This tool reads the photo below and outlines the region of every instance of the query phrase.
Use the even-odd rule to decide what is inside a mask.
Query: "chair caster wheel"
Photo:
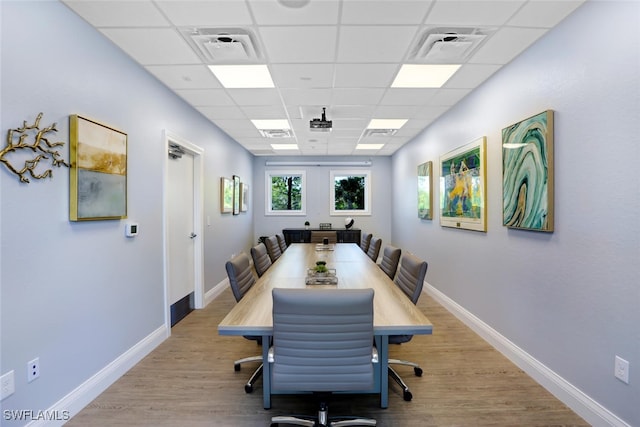
[[[244,388],[245,388],[245,392],[248,393],[252,393],[253,389],[253,386],[250,384],[246,384]]]
[[[403,391],[403,399],[406,401],[411,401],[413,396],[411,392],[407,390]]]
[[[418,367],[419,368],[414,368],[414,372],[416,376],[421,377],[423,373],[423,370],[422,369]]]
[[[239,364],[234,364],[234,371],[236,371],[236,372],[241,370],[241,365]]]

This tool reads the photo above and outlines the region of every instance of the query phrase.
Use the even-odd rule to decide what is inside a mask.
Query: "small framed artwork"
[[[432,162],[428,161],[419,165],[417,169],[418,175],[418,217],[421,219],[432,220],[432,195],[433,191],[432,176]]]
[[[482,137],[474,141],[441,156],[440,161],[440,220],[441,226],[480,231],[486,231],[486,162],[485,158],[486,144],[486,137]]]
[[[553,137],[553,110],[547,110],[507,127],[502,130],[502,166],[503,210],[503,225],[512,228],[535,231],[554,232]]]
[[[240,183],[240,192],[241,196],[240,205],[240,212],[244,212],[248,211],[248,209],[249,187],[247,183]]]
[[[221,213],[232,213],[233,209],[233,180],[225,177],[221,177],[220,197],[220,201]]]
[[[241,196],[240,191],[240,187],[241,181],[239,176],[235,175],[233,175],[233,215],[238,215],[240,212],[240,200]]]
[[[127,218],[127,134],[114,128],[78,115],[70,115],[70,221],[77,221],[122,219]]]

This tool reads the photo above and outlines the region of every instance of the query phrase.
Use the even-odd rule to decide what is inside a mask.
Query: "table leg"
[[[380,369],[380,408],[388,408],[388,362],[389,356],[388,352],[389,348],[389,339],[388,335],[382,335],[376,338],[376,342],[378,350]]]
[[[271,336],[267,335],[262,335],[263,359],[263,405],[264,409],[270,409],[271,405],[271,386],[270,381],[271,377],[270,373],[271,367],[270,363],[268,361],[268,353],[270,346],[271,340]]]

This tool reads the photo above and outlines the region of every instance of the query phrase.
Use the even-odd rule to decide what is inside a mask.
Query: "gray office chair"
[[[279,244],[275,235],[266,238],[264,242],[265,245],[270,258],[271,258],[272,263],[276,261],[282,254]]]
[[[395,276],[400,258],[401,254],[401,249],[394,246],[386,245],[383,251],[383,257],[379,266],[392,281]]]
[[[277,233],[276,236],[281,252],[284,253],[284,252],[287,248],[287,246],[285,238],[283,234],[281,233]]]
[[[368,233],[362,233],[361,237],[360,248],[366,253],[367,253],[372,236],[372,234]]]
[[[378,258],[382,242],[383,241],[379,238],[372,237],[370,241],[370,243],[367,252],[368,257],[372,259],[374,261],[372,262],[377,262],[377,258]]]
[[[399,268],[394,282],[409,298],[415,305],[420,297],[428,265],[426,261],[423,261],[411,254],[407,253],[402,255]],[[412,400],[412,394],[406,384],[398,374],[391,366],[393,364],[409,366],[413,367],[416,376],[421,376],[423,372],[421,367],[416,363],[408,361],[396,359],[389,359],[388,375],[403,389],[403,397],[406,402]],[[389,338],[389,344],[400,344],[408,342],[412,339],[413,335],[391,335]]]
[[[232,291],[236,301],[240,301],[244,295],[253,285],[255,281],[248,256],[244,253],[240,253],[229,261],[226,262],[225,266]],[[234,361],[234,370],[239,371],[243,363],[257,362],[261,364],[254,372],[248,381],[245,385],[245,393],[252,393],[253,387],[258,378],[262,375],[263,368],[262,359],[262,355],[257,356],[252,356]],[[243,336],[247,339],[257,341],[260,345],[262,341],[262,336]]]
[[[271,260],[268,254],[266,247],[262,242],[257,245],[252,247],[250,251],[253,261],[258,277],[261,277],[268,269],[272,264]]]
[[[373,301],[374,291],[370,289],[297,289],[275,288],[273,292],[273,344],[269,352],[269,361],[272,365],[272,387],[276,390],[296,392],[314,392],[322,398],[333,392],[357,391],[370,390],[374,385],[374,370],[373,363],[377,363],[377,353],[373,343]],[[328,406],[325,400],[321,399],[318,417],[272,416],[272,426],[282,423],[314,427],[366,425],[375,427],[376,421],[372,419],[343,418],[339,420],[328,417]]]

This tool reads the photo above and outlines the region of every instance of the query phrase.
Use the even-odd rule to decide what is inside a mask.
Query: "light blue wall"
[[[344,222],[345,216],[330,216],[330,171],[337,170],[366,169],[370,171],[371,186],[373,190],[371,196],[371,216],[353,216],[355,221],[354,228],[358,228],[365,232],[371,233],[383,240],[383,246],[391,242],[391,212],[388,204],[391,199],[391,161],[389,157],[310,157],[282,156],[284,157],[254,157],[253,215],[254,219],[255,241],[260,236],[267,236],[279,232],[284,228],[304,228],[304,222],[309,221],[312,227],[318,228],[320,223],[331,223],[334,228],[344,228]],[[265,180],[265,171],[270,170],[305,170],[307,182],[307,208],[305,216],[271,216],[265,215],[265,199],[266,195]],[[266,160],[284,162],[327,162],[362,161],[371,160],[372,164],[368,167],[322,166],[265,166]]]
[[[400,245],[429,261],[428,282],[579,389],[633,426],[640,425],[640,226],[640,175],[636,170],[640,154],[640,2],[588,2],[537,43],[393,156],[393,239]],[[502,226],[501,129],[546,109],[555,110],[555,232],[551,234],[510,230]],[[416,214],[416,165],[430,159],[437,166],[440,155],[482,136],[487,136],[488,200],[488,232],[482,233],[440,227],[437,207],[433,221],[420,221]],[[631,362],[629,386],[613,377],[615,354]],[[434,200],[439,197],[437,170]]]
[[[205,291],[225,279],[224,263],[228,251],[247,250],[253,240],[252,215],[224,216],[219,213],[219,177],[237,174],[249,183],[253,178],[253,156],[161,84],[60,2],[0,2],[1,7],[1,128],[3,140],[8,129],[20,126],[24,120],[32,121],[40,111],[44,113],[42,124],[58,123],[57,141],[65,141],[64,156],[68,160],[68,115],[79,114],[105,123],[128,133],[128,217],[140,223],[140,234],[131,240],[124,236],[124,221],[68,222],[69,170],[54,169],[53,179],[34,180],[29,184],[20,183],[4,166],[0,166],[0,234],[1,238],[0,307],[1,336],[0,373],[15,370],[16,393],[2,402],[2,409],[46,410],[164,324],[162,165],[166,155],[161,131],[169,130],[205,150],[204,206],[211,225],[205,225]],[[34,357],[40,357],[41,377],[30,384],[26,380],[26,363]],[[219,241],[232,242],[222,252]],[[2,425],[21,425],[3,420]]]

